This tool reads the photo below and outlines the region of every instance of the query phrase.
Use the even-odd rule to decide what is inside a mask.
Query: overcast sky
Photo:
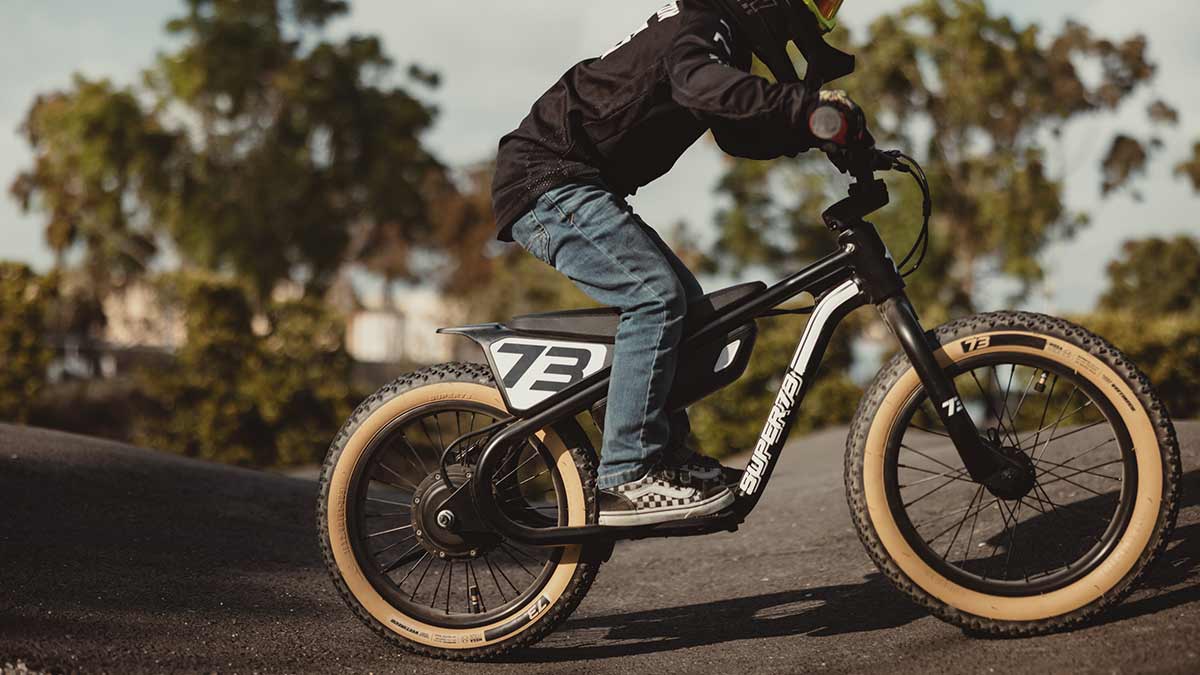
[[[1087,119],[1069,129],[1062,153],[1077,162],[1067,181],[1069,204],[1093,213],[1093,225],[1073,242],[1053,247],[1044,255],[1050,275],[1045,296],[1029,301],[1033,308],[1062,311],[1090,310],[1104,283],[1103,269],[1126,238],[1185,232],[1200,235],[1199,203],[1185,184],[1172,177],[1171,167],[1190,153],[1192,141],[1200,139],[1200,39],[1200,4],[1155,0],[1130,3],[1125,0],[993,0],[991,4],[1022,21],[1035,20],[1056,28],[1069,16],[1080,17],[1097,32],[1115,38],[1146,32],[1160,70],[1156,84],[1125,108],[1115,121]],[[444,110],[428,141],[447,163],[462,164],[489,158],[499,137],[516,126],[534,100],[574,62],[599,54],[639,26],[664,0],[608,0],[602,3],[577,0],[457,0],[448,3],[407,0],[352,0],[353,14],[332,28],[337,32],[372,32],[383,36],[388,52],[402,65],[415,60],[442,73],[445,84],[430,97]],[[36,93],[66,86],[73,72],[110,77],[120,83],[133,83],[165,41],[162,25],[183,4],[165,0],[114,0],[104,3],[83,3],[73,0],[0,2],[0,186],[0,258],[24,260],[44,268],[51,259],[41,239],[40,217],[22,215],[6,192],[14,174],[29,163],[30,153],[15,131]],[[1116,129],[1141,130],[1146,103],[1160,95],[1181,109],[1182,125],[1165,137],[1168,146],[1145,182],[1146,201],[1138,203],[1125,196],[1100,201],[1097,165],[1106,141]],[[632,201],[649,222],[667,226],[682,219],[707,233],[719,204],[711,192],[721,171],[721,154],[712,144],[700,143],[685,155],[672,173],[644,190]],[[851,30],[899,3],[882,0],[850,0],[842,11]]]

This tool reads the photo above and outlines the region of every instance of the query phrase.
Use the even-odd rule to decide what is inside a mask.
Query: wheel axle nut
[[[456,519],[453,513],[448,510],[442,510],[437,514],[436,519],[437,524],[443,529],[450,530],[455,526]]]

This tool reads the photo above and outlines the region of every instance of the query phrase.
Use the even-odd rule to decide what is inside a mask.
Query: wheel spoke
[[[1020,412],[1037,377],[1038,371],[1037,369],[1033,369],[1030,379],[1025,388],[1015,410],[1011,416],[1013,421],[1014,431],[1016,428],[1016,419],[1020,414]]]
[[[367,497],[366,500],[390,505],[394,506],[398,506],[407,508],[411,508],[411,504],[402,502],[392,501],[374,497]]]
[[[958,479],[951,478],[917,498],[903,505],[906,509],[955,482]]]
[[[550,472],[550,468],[546,468],[546,469],[535,475],[526,479],[519,481],[517,487],[521,487],[520,486],[530,482],[535,479]]]
[[[1084,516],[1106,524],[1110,521],[1108,519],[1086,511],[1082,511],[1069,504],[1061,504],[1054,502],[1039,481],[1035,481],[1035,489],[1040,490],[1042,496],[1055,512],[1060,509],[1077,516]]]
[[[417,593],[430,569],[435,558],[430,555],[424,569],[416,584],[410,597],[410,600],[415,601]]]
[[[965,523],[969,516],[965,516],[959,523],[954,535],[949,544],[943,557],[943,559],[948,559],[950,554]],[[968,504],[968,508],[981,498],[984,487],[981,483],[973,496],[970,503]]]
[[[965,564],[971,555],[973,550],[971,546],[978,521],[979,516],[982,509],[976,511],[972,519],[972,525],[968,537],[966,548],[966,556],[963,562]]]
[[[447,447],[444,441],[441,428],[439,418],[439,416],[436,412],[432,417],[437,432],[438,440],[438,447],[443,450]]]
[[[427,475],[430,473],[420,454],[408,439],[406,435],[401,430],[400,437],[402,441],[407,447],[413,456],[415,456],[420,466],[421,473]],[[417,467],[409,460],[410,465]]]
[[[929,434],[945,438],[950,438],[949,434],[942,432],[935,431],[915,424],[910,424],[910,427],[919,431]]]
[[[1047,464],[1059,468],[1074,470],[1074,472],[1064,477],[1069,478],[1084,474],[1100,478],[1121,482],[1123,478],[1100,473],[1095,470],[1116,464],[1123,464],[1124,459],[1117,459],[1084,469],[1079,469],[1065,465],[1055,463],[1044,460],[1039,461],[1038,465]],[[1049,475],[1045,470],[1038,476]],[[1050,481],[1043,484],[1050,484],[1058,481]]]
[[[389,467],[381,460],[378,462],[378,466],[394,476],[398,479],[406,483],[408,488],[416,491],[417,486],[413,484],[402,475]]]
[[[491,563],[489,556],[485,555],[483,558],[497,589],[501,596],[503,601],[507,603],[507,598],[496,576],[496,572]]]
[[[495,484],[498,485],[502,483],[515,474],[533,459],[539,457],[538,453],[534,452],[525,460],[522,463],[512,470],[502,478],[496,481]]]
[[[500,576],[505,579],[505,580],[515,593],[519,594],[520,590],[510,579],[504,571],[503,567],[498,566],[494,569],[499,572]]]
[[[1105,497],[1105,494],[1082,485],[1071,480],[1067,477],[1061,476],[1048,469],[1044,469],[1039,477],[1047,475],[1054,477],[1055,481],[1048,481],[1042,486],[1059,482],[1064,482],[1090,493],[1098,497]],[[1072,476],[1078,474],[1071,474]]]
[[[415,536],[411,536],[401,539],[380,549],[372,554],[374,556],[378,556],[383,553],[411,540],[415,538]]]
[[[1048,439],[1047,443],[1069,437],[1074,435],[1091,429],[1097,426],[1108,423],[1108,419],[1102,419],[1100,420],[1064,433],[1060,435]]]
[[[988,508],[999,499],[993,499],[986,503],[982,503],[972,512],[968,513],[964,520],[968,517],[976,517],[982,512]],[[952,524],[937,535],[927,540],[926,543],[931,546],[935,542],[955,528],[957,524]],[[921,525],[924,526],[937,521],[930,521]]]
[[[423,561],[431,555],[427,552],[423,552],[420,558],[418,558],[416,562],[409,570],[403,578],[396,584],[397,588],[401,587],[403,584]]]
[[[959,469],[939,460],[936,459],[909,446],[902,443],[900,447],[916,454],[932,462],[952,471],[959,471]]]
[[[515,557],[512,554],[504,544],[502,541],[500,550],[506,553],[511,560],[515,563],[528,575],[535,578],[537,577],[531,572]]]
[[[367,535],[368,539],[383,535],[408,529],[410,529],[414,526],[411,524],[406,525],[377,532]]]
[[[435,607],[439,597],[439,593],[443,579],[444,580],[448,564],[444,561],[435,587],[432,595],[432,599],[429,606],[432,610]]]
[[[1017,440],[1012,438],[1005,426],[1003,414],[997,410],[988,389],[984,387],[976,375],[974,370],[970,370],[970,375],[978,387],[988,407],[990,413],[995,416],[999,430],[1015,444]]]
[[[410,556],[422,548],[422,546],[419,542],[404,553],[395,561],[381,570],[382,574],[386,575],[405,564],[411,560]]]
[[[929,477],[918,480],[915,482],[897,486],[901,489],[904,489],[916,486],[940,478],[949,478],[973,484],[975,482],[965,477],[967,475],[965,469],[961,469],[952,474],[947,472],[937,473],[927,469],[898,463],[896,467],[916,471],[928,474],[932,474]]]
[[[1046,398],[1038,425],[1039,429],[1036,433],[1033,443],[1035,449],[1040,441],[1040,434],[1044,427],[1050,403],[1052,401],[1054,392],[1059,378],[1057,374],[1054,374],[1053,380]],[[1021,447],[1025,447],[1023,443]]]
[[[931,520],[925,521],[918,525],[914,525],[914,529],[919,530],[924,527],[937,523],[938,523],[970,510],[970,507],[963,507],[941,515]],[[985,508],[991,504],[981,506],[981,508]]]
[[[1015,537],[1019,523],[1021,505],[1018,499],[1018,503],[1015,509],[1010,509],[1010,513],[1013,517],[1012,524],[1009,534],[1009,545],[1006,553],[1005,566],[1005,577],[1008,578],[1010,565],[1015,545]],[[1029,581],[1028,572],[1022,564],[1022,573],[1027,583]]]
[[[1016,441],[1018,437],[1017,425],[1015,419],[1009,410],[1007,404],[1011,390],[1012,380],[1016,370],[1016,366],[1010,365],[1009,377],[1004,392],[1004,396],[1002,402],[1002,414],[1008,416],[1013,439]],[[996,365],[992,365],[991,369],[997,386],[997,390],[999,390],[999,384],[1000,376]]]

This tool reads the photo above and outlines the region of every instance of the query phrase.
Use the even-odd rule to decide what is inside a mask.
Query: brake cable
[[[931,191],[926,173],[917,161],[910,156],[899,150],[893,150],[882,153],[892,159],[894,169],[911,175],[917,183],[922,193],[923,201],[922,205],[923,221],[921,231],[912,247],[897,267],[900,271],[912,261],[912,267],[906,271],[901,271],[901,277],[906,278],[912,275],[921,267],[928,253],[930,237],[930,222],[932,214],[932,200]],[[914,263],[913,256],[917,256]]]

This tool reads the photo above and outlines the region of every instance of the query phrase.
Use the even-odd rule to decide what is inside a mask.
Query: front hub
[[[465,531],[463,523],[479,521],[474,513],[458,513],[454,509],[473,508],[468,500],[456,499],[454,508],[450,508],[447,503],[455,491],[446,487],[439,474],[435,472],[426,477],[417,487],[413,497],[412,520],[418,542],[430,553],[444,559],[469,559],[478,557],[492,550],[500,541],[498,536],[486,533]],[[467,469],[458,466],[448,468],[448,474],[456,490],[469,480]]]
[[[1036,484],[1037,473],[1034,463],[1028,455],[1018,448],[1001,446],[995,450],[1005,458],[1007,465],[984,481],[984,485],[994,496],[1007,501],[1015,501],[1023,498],[1033,490]]]

